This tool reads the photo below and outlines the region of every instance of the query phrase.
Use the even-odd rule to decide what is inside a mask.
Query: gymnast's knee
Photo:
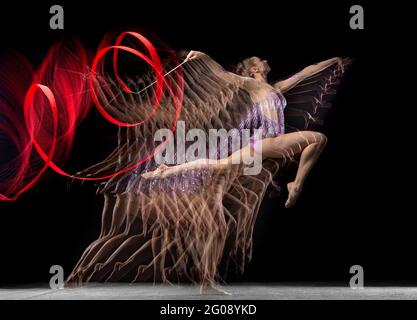
[[[318,138],[317,136],[318,140],[317,138],[317,143],[319,143],[320,147],[323,148],[327,145],[328,138],[327,137],[325,134],[318,132],[317,131]]]

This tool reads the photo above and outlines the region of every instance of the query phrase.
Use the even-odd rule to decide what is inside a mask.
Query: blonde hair
[[[247,58],[238,64],[236,67],[235,73],[239,75],[250,77],[252,76],[250,70],[255,64],[255,60],[260,60],[260,58],[256,56],[252,56],[254,57]]]

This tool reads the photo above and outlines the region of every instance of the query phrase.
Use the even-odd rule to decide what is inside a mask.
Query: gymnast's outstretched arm
[[[337,63],[343,68],[343,62],[341,58],[336,57],[318,63],[307,67],[287,79],[274,83],[273,86],[275,89],[279,90],[283,93],[291,89],[299,83],[305,79],[318,73]]]
[[[198,51],[191,50],[188,54],[185,59],[185,61],[189,61],[194,59],[198,59],[203,57],[207,57],[214,61],[214,60],[205,53]],[[226,70],[222,67],[216,62],[219,66],[221,69],[221,73],[226,74],[230,77],[235,78],[233,79],[238,79],[242,81],[247,80],[248,77],[245,77]],[[213,72],[216,72],[214,69]]]

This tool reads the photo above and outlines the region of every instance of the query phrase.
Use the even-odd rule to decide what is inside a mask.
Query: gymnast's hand
[[[334,62],[338,64],[339,67],[342,72],[342,74],[345,70],[345,67],[348,65],[352,64],[353,60],[349,58],[346,58],[336,57],[329,60]]]
[[[343,73],[344,71],[344,66],[343,59],[340,57],[336,57],[332,59],[336,62],[334,63],[337,63],[339,67],[342,71]]]
[[[185,57],[185,61],[188,61],[194,59],[200,58],[206,55],[205,53],[199,51],[195,51],[191,50],[188,54],[186,58]]]

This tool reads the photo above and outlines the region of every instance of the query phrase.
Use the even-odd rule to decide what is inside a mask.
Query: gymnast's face
[[[267,60],[262,60],[258,57],[253,57],[251,63],[252,61],[252,65],[250,68],[250,75],[255,78],[259,78],[259,76],[266,80],[267,75],[270,70],[271,70]]]

